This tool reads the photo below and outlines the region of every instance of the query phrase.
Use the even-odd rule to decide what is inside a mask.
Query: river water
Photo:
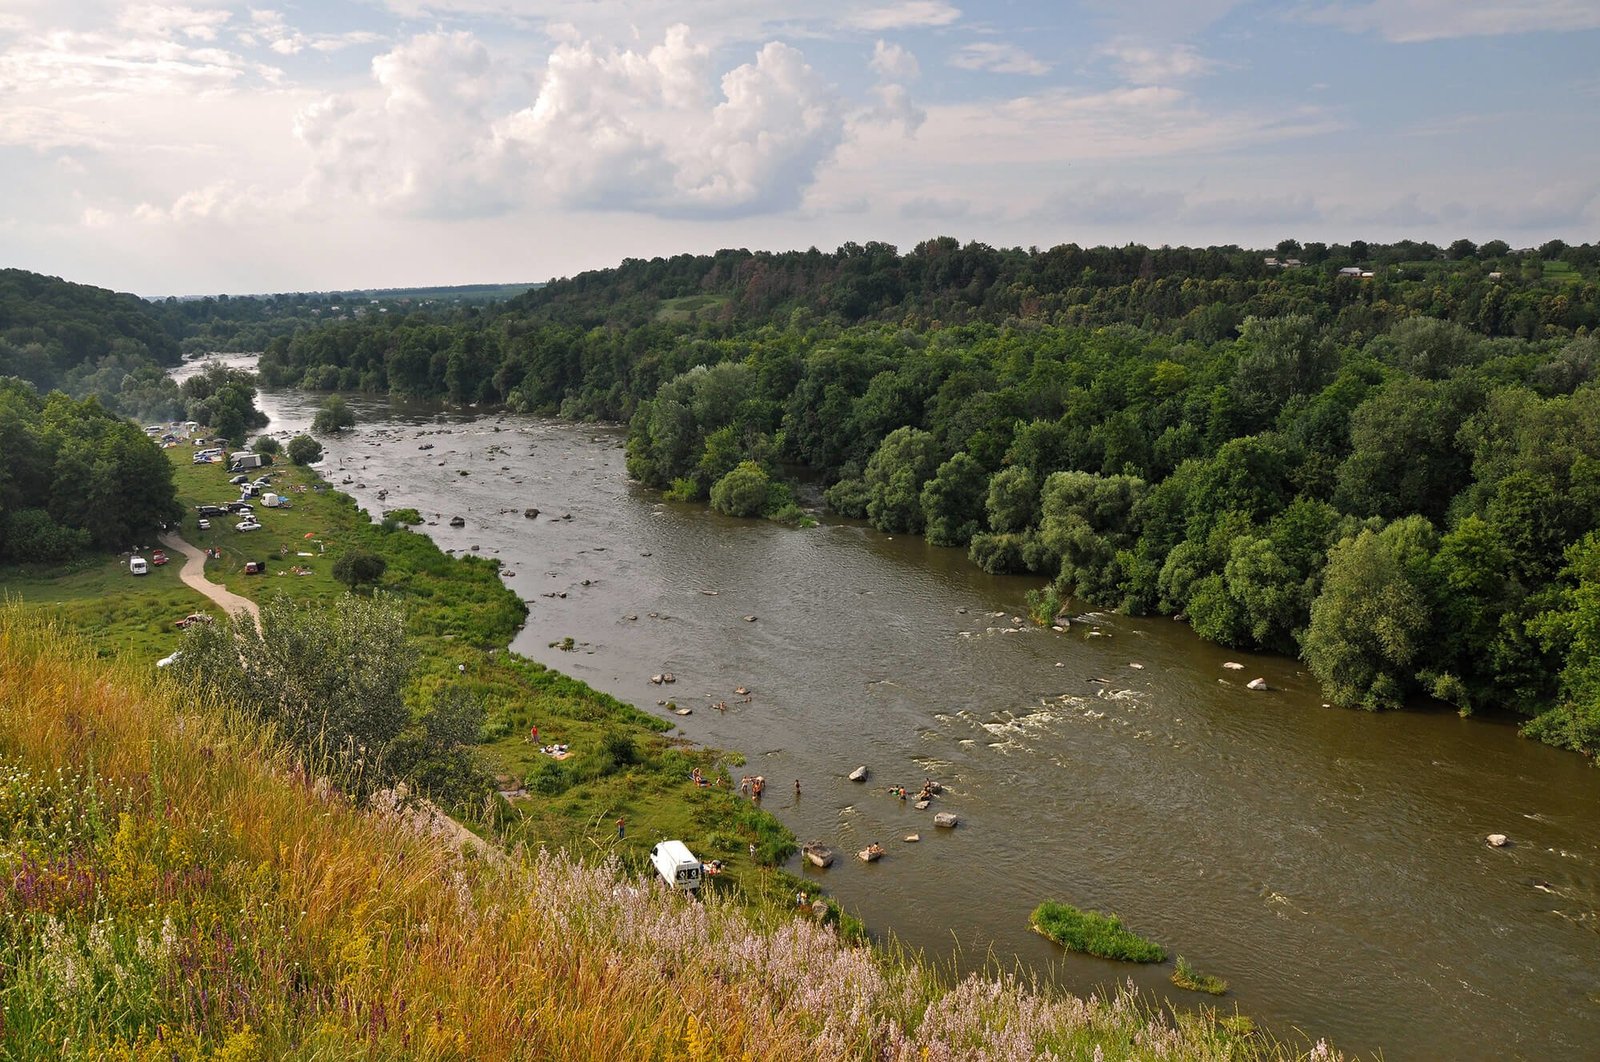
[[[1600,1057],[1600,774],[1579,757],[1519,739],[1511,726],[1437,711],[1372,714],[1328,708],[1297,661],[1218,649],[1174,621],[1086,614],[1060,633],[1018,622],[1033,579],[986,576],[957,551],[835,520],[805,531],[717,516],[702,506],[670,503],[625,478],[620,430],[530,417],[451,412],[354,395],[359,427],[330,445],[322,472],[369,509],[417,507],[441,547],[498,556],[531,611],[514,649],[652,711],[665,695],[695,712],[674,722],[690,740],[741,752],[770,783],[765,805],[804,839],[822,838],[842,854],[829,871],[799,866],[872,927],[964,968],[1019,966],[1080,993],[1130,980],[1184,1007],[1211,1000],[1170,986],[1170,964],[1146,968],[1069,955],[1026,929],[1029,911],[1045,898],[1118,913],[1130,927],[1231,983],[1226,1000],[1282,1036],[1318,1038],[1390,1059]],[[263,393],[273,432],[304,428],[315,409],[310,395]],[[930,776],[947,790],[922,813],[887,794],[888,785],[917,789]],[[876,839],[889,854],[870,866],[846,855]],[[930,816],[941,809],[961,816],[956,830],[935,830]],[[651,686],[650,675],[671,670],[675,686]],[[844,777],[860,764],[872,771],[865,785]],[[1484,844],[1494,831],[1511,836],[1506,849]],[[571,636],[573,652],[548,647]],[[1245,689],[1259,675],[1270,691]]]

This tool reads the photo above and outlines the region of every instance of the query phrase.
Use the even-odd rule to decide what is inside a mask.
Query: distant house
[[[1499,280],[1503,278],[1503,273],[1499,271],[1494,271],[1487,274],[1487,278],[1491,280]]]
[[[1359,278],[1363,272],[1359,266],[1351,266],[1349,267],[1344,267],[1339,270],[1339,275]]]
[[[1264,258],[1263,263],[1266,268],[1273,269],[1281,268],[1281,262],[1275,257],[1270,256]]]

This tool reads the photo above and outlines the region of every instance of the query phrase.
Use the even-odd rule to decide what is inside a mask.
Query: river
[[[1212,1001],[1169,985],[1170,964],[1144,968],[1065,954],[1027,929],[1028,912],[1045,898],[1118,913],[1130,927],[1231,984],[1226,999],[1283,1037],[1304,1036],[1391,1059],[1600,1057],[1600,774],[1581,758],[1517,738],[1512,726],[1435,711],[1371,714],[1327,707],[1298,661],[1219,649],[1174,621],[1087,614],[1060,632],[1017,622],[1034,579],[986,576],[957,551],[831,519],[806,531],[721,517],[701,506],[671,503],[626,479],[620,429],[537,418],[454,412],[351,395],[359,427],[330,444],[322,473],[369,509],[417,507],[441,547],[498,556],[531,612],[513,648],[651,711],[667,695],[695,712],[674,722],[690,740],[741,752],[770,785],[765,805],[803,839],[821,838],[846,854],[876,839],[889,851],[876,865],[843,857],[827,872],[799,866],[870,925],[961,968],[1022,968],[1079,993],[1130,981],[1183,1007]],[[312,395],[263,393],[274,432],[304,428],[316,408]],[[919,812],[887,794],[890,784],[916,789],[929,776],[947,787],[930,811]],[[955,831],[933,829],[936,809],[960,815]],[[864,786],[844,777],[860,764],[872,771]],[[671,670],[675,686],[651,686],[650,675]],[[1505,849],[1484,844],[1495,831],[1512,838]],[[573,652],[549,647],[571,636]]]

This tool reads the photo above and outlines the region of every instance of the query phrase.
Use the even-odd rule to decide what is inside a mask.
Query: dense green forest
[[[629,471],[645,482],[732,513],[795,516],[784,477],[797,464],[821,473],[835,511],[967,551],[986,570],[1040,575],[1037,616],[1052,619],[1066,597],[1137,614],[1181,614],[1212,641],[1299,655],[1339,703],[1381,709],[1427,693],[1469,711],[1503,708],[1529,717],[1536,737],[1592,753],[1600,743],[1600,603],[1600,387],[1593,382],[1600,359],[1600,247],[1555,242],[1520,252],[1501,244],[1281,245],[1271,251],[1215,248],[1000,250],[941,238],[904,253],[880,244],[784,254],[734,252],[641,261],[552,283],[472,321],[425,314],[338,323],[271,342],[260,366],[267,381],[319,389],[363,389],[630,422]]]
[[[95,398],[74,401],[59,391],[42,398],[33,387],[15,378],[0,378],[0,527],[0,560],[55,563],[90,549],[123,550],[140,537],[152,534],[162,523],[180,518],[171,467],[163,451],[135,424],[102,408]]]

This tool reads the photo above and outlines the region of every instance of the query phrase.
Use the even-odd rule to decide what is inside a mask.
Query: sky
[[[311,0],[172,4],[98,0],[0,0],[0,264],[150,296],[538,281],[638,258],[732,247],[778,250],[883,241],[906,250],[935,235],[1010,247],[1142,243],[1271,247],[1280,240],[1503,239],[1516,246],[1600,240],[1600,0],[802,0]]]

